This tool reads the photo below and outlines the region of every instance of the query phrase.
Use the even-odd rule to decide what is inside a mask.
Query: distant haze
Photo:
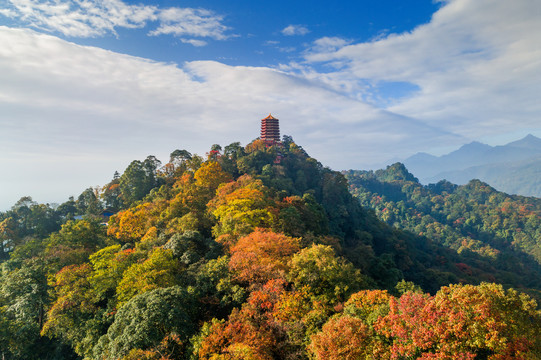
[[[424,153],[419,153],[403,161],[407,168],[424,184],[437,182],[444,179],[456,184],[464,184],[473,179],[478,179],[488,183],[497,189],[510,194],[541,197],[541,140],[531,134],[522,139],[500,146],[491,146],[477,142],[470,143],[453,152],[438,157]]]

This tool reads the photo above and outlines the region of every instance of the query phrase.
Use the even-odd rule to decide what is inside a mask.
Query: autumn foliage
[[[424,294],[406,293],[399,299],[391,298],[389,314],[378,320],[375,326],[378,331],[392,341],[391,350],[392,358],[419,356],[427,359],[432,355],[438,359],[453,358],[474,359],[486,355],[488,359],[529,358],[533,359],[540,354],[539,323],[540,316],[536,309],[536,302],[513,290],[505,290],[499,285],[485,283],[479,286],[465,285],[453,285],[443,288],[433,297]]]
[[[343,316],[330,319],[323,327],[321,332],[313,336],[309,349],[314,353],[316,359],[341,360],[341,359],[350,360],[368,358],[373,355],[370,345],[370,333],[367,325],[360,319],[348,316]]]
[[[242,283],[252,284],[257,283],[263,284],[272,279],[285,278],[289,268],[288,262],[292,256],[300,250],[300,239],[293,238],[267,230],[257,228],[254,232],[240,239],[230,250],[231,253],[230,268],[236,280]]]
[[[535,208],[505,200],[489,217],[497,229],[501,220],[524,225],[524,238],[516,227],[511,233],[516,244],[501,242],[500,251],[467,234],[460,235],[461,247],[443,246],[447,234],[451,242],[457,233],[430,218],[419,219],[417,211],[383,197],[364,198],[377,204],[376,212],[366,211],[348,191],[346,177],[321,165],[288,137],[274,147],[257,140],[244,148],[237,142],[223,148],[215,143],[205,160],[184,150],[175,150],[164,168],[154,156],[133,163],[99,192],[91,188],[55,210],[22,198],[7,215],[0,212],[0,354],[7,359],[171,360],[175,359],[242,360],[306,359],[325,360],[389,359],[457,359],[468,360],[541,359],[541,316],[533,296],[541,290],[532,274],[541,274],[527,262],[514,264],[515,257],[499,259],[508,247],[522,248],[528,242],[532,255],[538,250],[531,240],[539,221]],[[390,227],[375,217],[398,222],[403,215],[443,241],[434,241]],[[500,268],[506,286],[483,281],[487,270],[484,257],[509,262]],[[459,216],[462,210],[452,209],[447,222],[474,231],[475,213]],[[401,189],[420,202],[429,190],[419,188],[407,174],[401,174],[408,179]],[[434,196],[424,205],[448,207],[451,196]],[[399,182],[400,166],[378,176]],[[491,190],[479,186],[477,196],[491,200]],[[105,226],[104,204],[116,210]],[[525,293],[511,289],[513,280]],[[83,220],[73,218],[74,213],[85,215]],[[520,274],[509,270],[521,265]]]
[[[309,349],[318,359],[349,358],[353,359],[374,356],[379,359],[534,359],[540,356],[540,315],[533,300],[513,290],[504,290],[500,285],[484,283],[478,286],[466,285],[453,285],[443,288],[434,296],[421,293],[408,292],[398,298],[391,296],[379,291],[365,291],[352,295],[346,306],[346,314],[330,319],[323,327],[321,332],[313,336]]]

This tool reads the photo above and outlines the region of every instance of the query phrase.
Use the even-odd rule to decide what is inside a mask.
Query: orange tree
[[[286,274],[289,268],[288,261],[294,253],[300,250],[299,243],[300,239],[290,237],[263,229],[257,228],[254,232],[242,238],[230,249],[231,255],[229,266],[234,275],[234,279],[242,283],[246,283],[251,284],[258,283],[262,284],[272,279],[279,278],[285,279]]]

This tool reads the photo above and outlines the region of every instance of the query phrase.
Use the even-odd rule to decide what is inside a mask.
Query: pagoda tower
[[[275,118],[270,114],[267,117],[261,120],[261,132],[260,139],[264,141],[268,145],[273,145],[280,142],[279,119]]]

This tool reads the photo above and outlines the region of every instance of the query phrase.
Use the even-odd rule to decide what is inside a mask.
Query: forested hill
[[[427,238],[453,250],[464,256],[478,258],[477,262],[491,263],[497,269],[509,271],[509,276],[530,271],[538,272],[541,261],[541,199],[505,194],[478,180],[472,180],[465,185],[458,186],[444,180],[424,187],[401,163],[397,163],[384,170],[372,171],[349,171],[344,174],[349,181],[350,190],[363,206],[374,210],[378,218],[393,226]],[[532,276],[531,283],[538,281]]]
[[[541,289],[541,279],[535,246],[529,246],[526,238],[516,245],[507,238],[492,240],[474,237],[459,249],[439,230],[403,231],[378,219],[374,211],[365,208],[350,194],[345,176],[322,166],[286,135],[280,146],[269,146],[257,139],[243,148],[238,142],[223,147],[214,144],[204,158],[183,150],[175,150],[165,165],[153,156],[134,161],[102,188],[89,190],[57,207],[34,203],[30,197],[23,198],[9,211],[0,214],[0,260],[3,266],[0,281],[0,351],[3,359],[239,359],[448,358],[480,359],[541,356],[541,316],[530,296],[507,288],[512,287],[534,294]],[[402,187],[419,188],[419,192],[438,191],[442,199],[458,190],[448,183],[431,190],[422,188],[404,169],[402,179],[392,172],[346,174],[359,189],[361,183],[387,190],[402,200],[405,217],[407,212]],[[537,222],[538,203],[516,209]],[[103,216],[113,213],[106,225]]]

